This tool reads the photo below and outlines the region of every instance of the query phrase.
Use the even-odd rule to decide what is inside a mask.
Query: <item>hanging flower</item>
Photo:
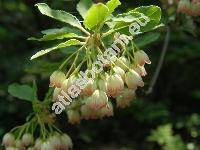
[[[93,113],[93,111],[86,105],[82,105],[81,108],[81,118],[86,119],[86,120],[90,119]]]
[[[120,76],[116,74],[112,75],[108,78],[108,80],[107,93],[109,96],[116,97],[118,93],[119,93],[123,90],[124,86],[124,82]]]
[[[126,57],[123,56],[121,57],[120,58],[116,60],[116,65],[123,69],[123,70],[127,70],[129,68],[130,64],[130,63]],[[128,68],[127,69],[127,67],[128,67]]]
[[[134,70],[141,76],[146,76],[147,74],[147,73],[144,66],[137,65],[136,67],[135,65],[132,67],[130,68]]]
[[[14,135],[10,133],[6,133],[4,136],[2,141],[2,145],[4,145],[6,147],[13,146],[15,143],[15,139]]]
[[[66,134],[64,134],[60,136],[61,144],[61,149],[66,150],[68,150],[68,148],[72,148],[73,146],[71,138]]]
[[[54,87],[54,86],[58,88],[60,88],[66,77],[64,73],[60,71],[54,71],[52,75],[50,77],[50,82],[49,87]]]
[[[22,143],[26,146],[32,145],[34,141],[33,136],[31,134],[27,133],[23,135],[22,138]]]
[[[82,94],[86,96],[88,96],[92,95],[96,88],[96,85],[94,81],[92,81],[88,83],[86,87],[82,90]]]
[[[39,139],[36,139],[34,147],[35,150],[41,150],[42,140],[38,138]]]
[[[78,110],[68,110],[67,112],[68,118],[68,122],[72,124],[79,124],[81,119],[80,116],[80,114]]]
[[[137,50],[134,54],[134,56],[136,64],[140,64],[138,65],[143,66],[146,64],[144,63],[151,64],[151,62],[148,56],[144,51],[140,50],[138,52]]]
[[[130,68],[129,72],[126,73],[125,77],[125,81],[128,87],[128,88],[133,89],[137,89],[138,86],[143,87],[144,85],[144,83],[140,75],[135,71],[131,69]]]
[[[117,74],[124,80],[125,78],[125,71],[119,67],[117,66],[116,65],[113,69],[113,71]]]
[[[108,98],[105,92],[104,92],[100,90],[95,90],[91,97],[89,97],[86,101],[86,105],[90,108],[96,110],[101,109],[99,108],[105,107],[108,103]]]
[[[55,88],[53,94],[53,102],[59,101],[58,100],[58,95],[60,94],[61,90],[61,88]]]
[[[130,105],[130,101],[134,99],[135,97],[135,90],[129,89],[127,88],[126,87],[116,99],[117,105],[117,107],[122,108],[123,108]]]
[[[99,80],[98,81],[98,88],[103,91],[106,92],[107,90],[107,85],[108,87],[107,82],[107,80],[103,80],[101,79]]]
[[[100,112],[101,118],[105,116],[108,117],[110,117],[114,115],[113,108],[113,106],[111,102],[108,102],[108,105],[105,107],[101,108]]]

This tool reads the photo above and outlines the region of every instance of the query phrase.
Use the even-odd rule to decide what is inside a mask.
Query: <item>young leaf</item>
[[[91,7],[93,3],[92,0],[80,0],[80,1],[77,5],[77,10],[82,17],[84,20],[87,14],[88,9]]]
[[[67,41],[59,44],[56,46],[43,50],[40,51],[35,54],[31,57],[31,60],[37,58],[50,52],[57,49],[69,46],[73,45],[77,45],[80,44],[80,41],[75,39],[71,39]]]
[[[82,28],[81,24],[77,18],[69,13],[66,12],[61,10],[55,10],[50,8],[47,4],[43,3],[39,3],[34,6],[37,6],[39,10],[42,14],[50,17],[62,22],[64,22],[78,28]]]
[[[92,6],[88,11],[86,17],[84,21],[84,26],[89,29],[91,30],[98,25],[104,22],[108,14],[109,10],[107,6],[101,3],[97,4],[92,5]]]
[[[11,84],[10,86],[9,84],[8,90],[9,94],[11,94],[13,96],[23,100],[30,101],[30,102],[34,100],[35,99],[33,87],[32,89],[31,87],[27,85]]]
[[[106,5],[107,6],[109,10],[109,14],[113,13],[116,7],[117,8],[120,4],[121,6],[121,2],[118,0],[111,0],[107,2]]]

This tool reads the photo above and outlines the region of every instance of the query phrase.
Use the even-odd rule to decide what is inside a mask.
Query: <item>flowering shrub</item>
[[[72,26],[71,28],[65,27],[58,29],[50,29],[41,32],[45,35],[41,38],[30,37],[29,40],[46,41],[53,40],[64,41],[50,48],[42,50],[33,55],[30,60],[35,59],[58,49],[73,46],[77,48],[72,54],[65,59],[58,69],[54,71],[50,77],[49,91],[43,101],[38,100],[36,84],[34,82],[33,87],[16,85],[12,85],[9,90],[12,95],[19,98],[27,100],[32,102],[34,113],[27,117],[27,121],[24,125],[14,128],[4,136],[2,144],[8,149],[39,149],[43,150],[56,149],[68,149],[72,148],[72,142],[70,138],[67,134],[63,134],[55,125],[55,115],[51,108],[58,115],[64,110],[68,117],[68,122],[72,124],[76,124],[80,123],[82,119],[101,119],[104,117],[110,117],[114,115],[114,110],[115,106],[121,108],[127,107],[136,96],[136,90],[146,84],[142,78],[147,75],[145,68],[145,64],[152,64],[149,58],[145,51],[139,49],[133,39],[140,34],[153,30],[160,26],[161,11],[159,7],[155,6],[144,6],[133,9],[126,13],[119,14],[115,16],[113,14],[114,10],[121,4],[119,0],[110,0],[105,4],[101,3],[95,4],[91,1],[87,1],[81,0],[77,6],[77,10],[84,19],[83,24],[74,16],[64,11],[51,9],[47,4],[43,3],[36,4],[39,10],[42,14]],[[143,24],[136,28],[141,30],[135,34],[131,34],[129,26],[133,24]],[[95,67],[98,73],[90,71]],[[82,81],[79,79],[82,74],[85,74]],[[144,15],[148,18],[148,22],[145,22]],[[109,58],[102,54],[109,53]],[[27,93],[21,93],[25,88]],[[101,62],[102,66],[95,62]],[[79,87],[75,86],[79,81]],[[111,54],[108,50],[113,49]],[[82,82],[87,80],[86,84]],[[39,130],[39,134],[35,131]],[[78,32],[75,28],[79,30]]]

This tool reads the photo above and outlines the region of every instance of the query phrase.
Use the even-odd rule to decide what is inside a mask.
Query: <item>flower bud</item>
[[[130,63],[126,57],[123,56],[121,57],[120,58],[116,60],[116,65],[123,69],[123,70],[127,70],[127,67],[131,66],[130,65]]]
[[[54,71],[52,75],[50,77],[50,83],[49,87],[54,87],[54,86],[58,88],[60,88],[66,77],[64,73],[60,71]]]
[[[113,69],[115,73],[119,75],[124,81],[125,78],[125,71],[119,67],[117,66],[116,65]]]
[[[95,90],[91,97],[88,98],[86,102],[86,105],[90,108],[96,110],[101,108],[107,105],[108,101],[108,97],[107,97],[106,93],[100,90]]]
[[[135,71],[131,69],[130,71],[126,73],[125,77],[125,81],[128,87],[128,88],[133,89],[137,89],[138,86],[143,87],[144,85],[144,83],[140,75]]]
[[[100,90],[106,92],[107,90],[107,81],[105,80],[100,79],[99,81],[98,79],[98,86]]]
[[[34,141],[33,136],[31,134],[27,133],[23,135],[22,138],[22,143],[26,146],[32,145]]]
[[[130,105],[130,101],[134,99],[135,97],[135,90],[129,89],[127,88],[126,87],[116,99],[117,105],[117,107],[122,108],[123,108]]]
[[[134,56],[136,64],[140,64],[138,65],[143,66],[146,64],[144,63],[151,64],[151,62],[148,56],[144,51],[140,50],[138,52],[137,50],[134,54]]]
[[[101,108],[100,113],[101,117],[107,116],[108,117],[115,115],[114,114],[113,110],[113,106],[111,102],[108,102],[108,105],[105,107]]]
[[[67,112],[68,118],[68,122],[72,124],[79,124],[81,119],[80,117],[80,113],[76,110],[68,110]]]
[[[72,148],[73,146],[72,140],[71,139],[67,134],[63,134],[60,138],[61,142],[61,149],[66,150],[69,148]]]
[[[2,141],[2,145],[4,145],[6,147],[13,146],[15,143],[15,139],[14,135],[10,133],[6,133],[4,136]]]
[[[88,96],[92,95],[96,88],[96,85],[94,81],[92,81],[88,83],[86,87],[82,90],[82,94],[86,96]]]
[[[124,86],[124,82],[120,76],[116,74],[112,75],[111,75],[108,80],[107,93],[109,96],[116,97],[118,93],[119,93],[123,90]]]

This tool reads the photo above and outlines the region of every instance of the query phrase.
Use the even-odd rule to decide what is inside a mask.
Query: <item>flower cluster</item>
[[[180,0],[178,6],[178,12],[184,13],[189,15],[192,16],[200,16],[200,1],[198,0],[192,0],[190,3],[190,0]]]
[[[109,63],[109,65],[104,66],[103,71],[97,75],[94,79],[90,81],[84,89],[79,89],[80,95],[75,101],[73,101],[71,105],[67,107],[66,112],[67,110],[68,119],[69,123],[74,124],[80,123],[81,119],[100,119],[104,117],[108,117],[113,116],[113,104],[120,108],[125,108],[123,107],[129,106],[130,102],[134,99],[136,95],[135,93],[138,87],[143,87],[144,83],[142,77],[148,74],[147,73],[144,66],[151,63],[148,56],[145,52],[141,50],[136,50],[138,51],[133,51],[133,55],[123,55],[115,60],[117,61]],[[74,74],[70,76],[70,77],[66,79],[65,74],[60,71],[55,71],[50,78],[50,85],[55,85],[53,96],[53,101],[55,102],[61,99],[61,95],[62,95],[61,90],[68,94],[68,88],[75,83],[74,83],[78,77]],[[68,103],[68,99],[62,96],[62,102],[64,103]]]
[[[15,139],[14,135],[12,133],[8,133],[4,135],[2,142],[2,145],[6,147],[6,150],[67,150],[70,148],[72,148],[72,142],[70,137],[66,134],[60,134],[56,132],[57,133],[55,133],[47,138],[46,140],[42,139],[39,138],[34,141],[34,139],[32,135],[28,133],[24,134],[21,139]]]

